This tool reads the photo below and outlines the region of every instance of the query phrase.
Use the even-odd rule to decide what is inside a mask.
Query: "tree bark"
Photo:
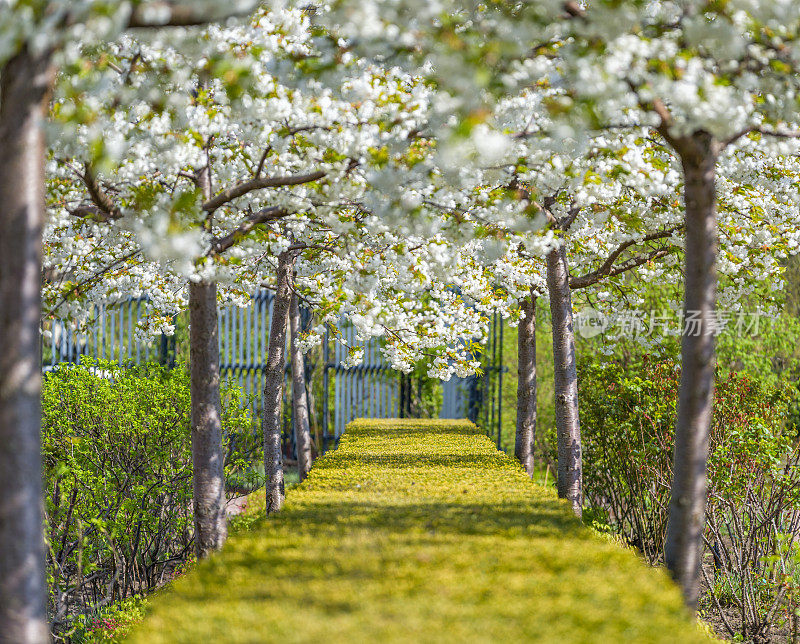
[[[518,329],[518,374],[515,455],[530,477],[534,472],[534,450],[537,414],[536,331],[536,292],[531,288],[531,295],[520,302],[521,309],[525,316],[520,322]]]
[[[309,406],[305,380],[305,363],[303,353],[299,346],[301,327],[301,319],[298,298],[296,294],[292,294],[290,312],[291,341],[292,389],[293,413],[295,438],[298,461],[299,480],[302,482],[307,476],[312,464],[310,422]]]
[[[281,412],[284,378],[286,331],[291,300],[290,282],[294,260],[293,251],[284,251],[278,258],[276,289],[272,313],[265,378],[262,426],[264,441],[264,452],[266,487],[266,512],[269,514],[280,510],[283,504],[285,491],[281,446]]]
[[[551,308],[554,368],[555,408],[558,451],[558,465],[557,488],[559,497],[568,499],[575,514],[580,517],[582,513],[582,454],[578,407],[578,394],[575,345],[572,305],[566,247],[562,244],[547,255],[547,282]]]
[[[715,354],[714,317],[717,278],[716,273],[717,239],[715,178],[716,152],[711,136],[699,133],[679,149],[685,178],[685,208],[686,228],[684,324],[682,340],[682,367],[673,459],[674,478],[672,484],[669,517],[665,545],[665,561],[674,578],[681,586],[687,605],[694,610],[699,597],[702,538],[707,490],[707,463],[713,407]]]
[[[222,441],[218,331],[217,290],[215,283],[204,282],[192,283],[189,288],[190,333],[190,374],[193,480],[193,496],[195,547],[198,557],[204,557],[221,548],[227,537],[225,505],[224,455]]]
[[[41,275],[41,239],[44,216],[44,162],[45,146],[43,128],[53,74],[48,55],[33,56],[24,52],[10,60],[0,71],[0,273],[0,640],[24,644],[50,641],[46,618],[45,555],[43,528],[41,446],[41,360],[40,355]]]

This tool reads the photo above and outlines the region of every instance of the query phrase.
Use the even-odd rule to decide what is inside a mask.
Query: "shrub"
[[[649,569],[632,551],[598,537],[578,521],[550,489],[535,484],[513,459],[495,449],[491,440],[466,421],[419,420],[351,422],[338,447],[316,461],[307,480],[288,493],[284,510],[233,536],[223,549],[151,599],[146,619],[131,635],[132,642],[380,642],[538,641],[543,642],[683,642],[706,641],[691,622],[679,592],[663,570]],[[263,493],[256,496],[263,509]]]
[[[727,633],[755,640],[767,635],[777,609],[786,598],[787,567],[793,554],[800,507],[798,465],[800,454],[792,432],[785,430],[787,393],[784,388],[768,386],[732,372],[717,378],[708,470],[708,495],[705,536],[705,609],[712,611]],[[675,423],[680,372],[676,363],[647,360],[624,367],[614,364],[585,364],[580,371],[580,400],[584,446],[584,488],[590,516],[604,522],[642,552],[651,564],[662,561],[669,507]]]
[[[60,366],[46,376],[43,386],[43,444],[50,600],[54,633],[68,632],[75,614],[95,612],[105,605],[155,588],[171,577],[174,568],[192,552],[190,398],[186,369],[167,369],[151,364],[126,369],[111,363]],[[249,414],[240,408],[240,391],[230,388],[224,390],[223,416],[226,436],[251,434]],[[228,453],[228,470],[241,464],[243,453]]]
[[[144,597],[134,596],[113,603],[95,612],[83,615],[74,621],[70,637],[72,644],[94,644],[120,642],[128,635],[132,627],[143,619],[147,601]]]

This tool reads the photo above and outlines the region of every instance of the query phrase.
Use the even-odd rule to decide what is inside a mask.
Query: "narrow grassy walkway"
[[[131,638],[139,643],[184,642],[207,644],[222,642],[683,642],[705,641],[682,607],[678,591],[662,571],[647,568],[634,553],[596,537],[576,520],[552,492],[532,483],[514,461],[496,450],[490,440],[463,421],[389,421],[352,422],[337,451],[317,461],[308,481],[289,493],[284,511],[232,538],[224,550],[152,600],[149,616]]]

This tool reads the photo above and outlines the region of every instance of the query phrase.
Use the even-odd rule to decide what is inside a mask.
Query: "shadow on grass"
[[[430,426],[420,425],[420,420],[409,420],[408,424],[417,426],[406,427],[393,425],[395,426],[380,427],[382,433],[381,438],[390,439],[395,436],[408,436],[417,437],[423,434],[433,435]],[[483,432],[473,425],[455,426],[449,426],[445,423],[442,427],[437,424],[434,428],[435,435],[460,435],[472,437],[477,436],[486,436]],[[343,436],[352,437],[358,437],[367,436],[371,439],[375,439],[375,428],[368,426],[355,426],[348,429]],[[443,423],[448,422],[439,419]]]
[[[281,513],[268,517],[262,517],[254,523],[247,538],[278,537],[285,533],[312,535],[329,538],[336,532],[344,534],[362,531],[391,533],[396,535],[422,533],[462,536],[473,535],[523,534],[527,537],[586,538],[588,533],[563,504],[550,500],[513,502],[475,503],[467,499],[450,501],[427,501],[409,498],[408,503],[384,503],[357,499],[333,502],[308,498],[290,501]]]
[[[422,466],[427,467],[432,466],[454,468],[482,468],[488,470],[496,468],[500,465],[507,466],[506,458],[500,451],[495,454],[486,455],[464,454],[445,454],[427,455],[423,453],[367,454],[348,454],[342,453],[331,459],[328,467],[332,466],[346,468],[356,466],[364,466],[396,469]]]
[[[399,568],[414,576],[407,568],[420,566],[411,553],[427,549],[446,559],[456,575],[463,575],[466,583],[476,562],[467,553],[485,552],[486,538],[502,539],[547,540],[553,543],[570,541],[573,548],[591,536],[565,507],[550,500],[521,502],[483,503],[464,501],[425,501],[409,498],[407,504],[354,500],[332,502],[314,499],[310,496],[289,503],[280,514],[258,520],[252,529],[230,543],[209,569],[197,571],[208,582],[185,590],[195,600],[213,600],[231,575],[243,581],[236,588],[236,597],[243,601],[280,599],[282,591],[272,585],[269,580],[289,575],[298,586],[321,579],[334,585],[386,580],[388,593],[392,591],[391,577]],[[355,605],[346,597],[320,597],[313,603],[326,610],[348,612]],[[564,565],[548,560],[546,566]]]

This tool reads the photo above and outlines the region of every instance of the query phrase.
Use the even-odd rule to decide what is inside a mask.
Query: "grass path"
[[[184,642],[207,644],[222,642],[683,642],[705,641],[682,607],[679,593],[663,571],[647,568],[633,552],[599,538],[581,525],[550,490],[531,482],[517,464],[465,421],[357,421],[350,425],[337,450],[318,460],[306,482],[289,492],[284,511],[272,518],[255,520],[249,528],[232,538],[224,550],[151,600],[148,618],[134,632],[130,640],[137,643]]]

